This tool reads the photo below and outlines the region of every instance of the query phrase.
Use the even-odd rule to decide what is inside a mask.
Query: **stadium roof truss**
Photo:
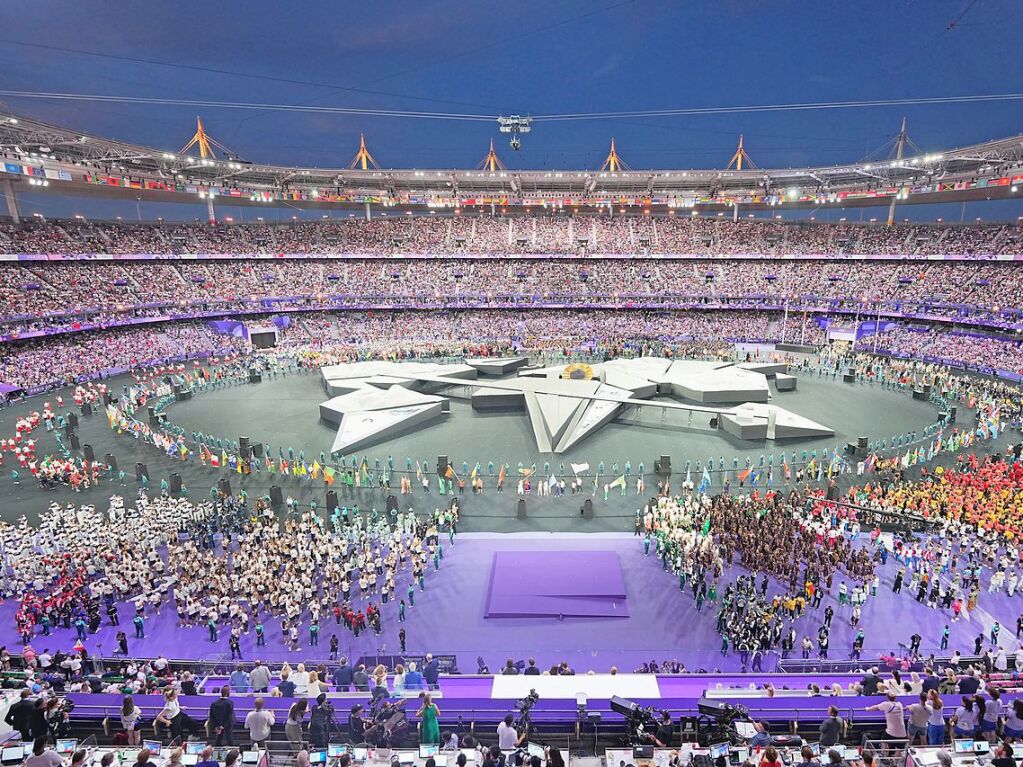
[[[638,204],[683,199],[682,207],[741,204],[754,207],[777,204],[810,205],[839,201],[855,205],[854,197],[863,194],[882,204],[902,189],[905,202],[933,202],[1008,196],[1010,190],[976,181],[984,177],[1012,177],[1023,172],[1023,134],[932,154],[918,154],[902,159],[805,168],[593,171],[589,170],[371,169],[292,167],[249,162],[235,157],[201,158],[89,135],[17,115],[0,113],[0,177],[24,184],[41,169],[45,178],[60,181],[41,191],[75,194],[94,192],[131,197],[145,191],[144,198],[187,201],[202,189],[231,190],[232,202],[281,204],[299,199],[308,204],[330,206],[367,202],[410,207],[451,207],[484,198],[491,204],[538,204],[570,197],[583,205]],[[951,192],[933,200],[936,191]]]

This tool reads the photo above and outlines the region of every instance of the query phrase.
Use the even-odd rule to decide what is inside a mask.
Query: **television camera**
[[[727,742],[733,744],[740,744],[752,736],[753,725],[746,707],[715,699],[701,698],[696,705],[700,715],[697,721],[698,742],[705,744]]]
[[[530,712],[533,707],[538,701],[540,697],[535,689],[530,689],[529,694],[516,703],[517,715],[514,727],[521,733],[528,733],[532,725]]]
[[[627,745],[644,745],[653,743],[657,728],[657,722],[654,716],[652,706],[642,707],[633,702],[618,696],[612,696],[610,703],[611,710],[623,716],[626,722],[626,732],[625,741]]]

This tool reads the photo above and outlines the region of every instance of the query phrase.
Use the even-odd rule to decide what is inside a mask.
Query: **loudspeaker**
[[[437,459],[437,472],[438,476],[442,477],[446,474],[448,466],[448,456],[444,455],[439,455]]]
[[[955,424],[957,416],[957,406],[950,406],[950,422]]]
[[[95,455],[93,447],[87,443],[82,445],[83,454],[84,460],[91,463],[95,461]]]
[[[149,419],[151,420],[157,416],[156,412],[154,407],[151,406],[147,408],[147,414]]]
[[[182,489],[182,480],[179,473],[171,473],[169,480],[170,492],[173,494],[180,494]]]
[[[847,443],[845,447],[845,453],[849,455],[854,455],[857,449],[857,445],[854,443]]]
[[[261,374],[258,370],[254,369],[249,369],[249,384],[256,384],[261,383]]]
[[[843,381],[850,384],[855,383],[855,373],[843,373]]]
[[[74,433],[71,433],[68,435],[70,447],[72,450],[76,450],[80,449],[81,445],[78,435]]]
[[[239,450],[239,454],[246,459],[250,457],[250,441],[248,436],[241,436],[238,438]]]
[[[75,434],[75,427],[70,422],[66,422],[64,426],[64,430],[65,436],[69,437]]]
[[[913,389],[912,397],[914,400],[925,401],[929,399],[928,395],[922,390]]]
[[[147,480],[149,478],[149,474],[147,465],[140,462],[137,462],[135,466],[135,476],[137,481],[141,481],[144,476]]]
[[[667,476],[671,474],[670,460],[670,456],[663,455],[654,462],[655,474],[659,476]]]
[[[709,424],[710,428],[715,429],[719,429],[719,421],[717,416],[715,416],[710,419]]]
[[[592,520],[594,516],[594,510],[593,503],[591,499],[585,499],[582,510],[582,516],[588,520]]]
[[[269,490],[269,494],[271,505],[272,507],[277,508],[283,505],[283,496],[282,489],[277,485],[272,485]]]
[[[92,406],[90,402],[83,402],[81,406],[81,411],[82,415],[87,416],[91,416],[93,412]]]
[[[252,453],[253,457],[260,459],[263,457],[263,447],[262,443],[256,442],[251,445]]]
[[[868,447],[868,437],[862,436],[858,438],[858,442],[857,444],[859,448],[866,450]]]
[[[387,496],[385,503],[387,512],[396,511],[398,510],[398,503],[396,497],[392,494]]]
[[[519,499],[517,503],[517,519],[521,520],[525,520],[527,517],[527,510],[526,503],[525,499]]]
[[[329,514],[332,514],[336,508],[340,508],[340,505],[337,492],[333,490],[328,490],[326,494],[326,503]]]
[[[102,399],[104,406],[107,406],[114,403],[115,400],[108,390],[102,394]]]
[[[109,467],[112,472],[118,472],[118,466],[116,457],[111,453],[107,453],[104,457],[105,464]]]
[[[231,495],[231,488],[229,479],[227,477],[223,477],[218,480],[217,487],[220,492],[226,495]]]
[[[72,412],[68,414],[67,421],[67,425],[72,429],[78,428],[79,422],[78,415]]]
[[[174,384],[172,387],[172,392],[176,395],[180,394],[182,390],[182,388],[180,384]]]

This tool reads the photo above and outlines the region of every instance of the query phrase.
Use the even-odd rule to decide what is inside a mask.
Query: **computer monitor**
[[[24,758],[25,750],[22,745],[4,747],[0,753],[0,761],[5,762],[11,762],[20,761]]]
[[[352,757],[353,761],[360,762],[365,762],[368,758],[368,748],[364,747],[352,747]]]
[[[752,739],[756,734],[756,729],[754,723],[747,721],[737,721],[734,725],[737,735],[742,738],[747,739]]]
[[[814,756],[820,757],[821,753],[821,747],[819,742],[815,742],[813,743],[809,743],[808,745],[812,752]]]
[[[419,757],[424,759],[438,755],[440,749],[439,744],[419,744]]]
[[[338,758],[349,752],[349,745],[338,743],[328,743],[327,754],[328,758]]]
[[[974,744],[974,753],[988,753],[990,750],[990,743],[985,740],[977,739]]]
[[[974,753],[974,739],[953,739],[953,752],[956,754]]]
[[[310,764],[326,764],[326,751],[319,750],[317,751],[310,752],[309,756]]]
[[[711,744],[709,747],[709,756],[712,760],[728,756],[730,745],[727,741],[722,743]]]
[[[256,764],[259,760],[260,752],[257,750],[250,750],[242,752],[241,759],[243,764]]]
[[[157,755],[160,753],[163,744],[159,741],[153,740],[143,740],[143,748],[148,749],[152,754]]]
[[[433,757],[435,763],[435,767],[447,767],[448,761],[448,756],[444,754],[439,754]]]
[[[181,764],[185,767],[195,767],[198,763],[199,755],[195,754],[183,754],[181,758]]]
[[[205,742],[195,741],[187,741],[184,745],[184,753],[187,755],[200,755],[207,744]]]
[[[412,764],[415,762],[416,754],[409,752],[403,751],[399,753],[399,764]]]
[[[55,745],[55,751],[59,754],[73,754],[77,747],[78,739],[57,739]]]
[[[749,757],[750,751],[748,747],[739,747],[731,749],[731,757],[730,761],[734,764],[743,764]]]
[[[856,760],[860,758],[859,750],[855,747],[849,747],[844,747],[843,758],[845,760]]]

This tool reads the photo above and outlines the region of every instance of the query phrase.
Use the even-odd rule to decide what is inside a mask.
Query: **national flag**
[[[498,480],[499,483],[503,483],[505,480],[505,466],[502,464],[499,471]]]
[[[709,513],[705,520],[701,529],[701,536],[708,536],[711,526],[711,519]]]
[[[330,486],[334,483],[335,479],[335,470],[331,467],[323,467],[323,478],[326,484]]]
[[[226,452],[227,451],[222,450],[221,457],[221,461],[220,465],[225,467],[228,463],[228,456]]]
[[[620,487],[625,487],[625,476],[624,474],[609,484],[609,489],[619,488]]]
[[[470,476],[471,483],[475,483],[480,466],[478,462],[471,471]]]
[[[445,471],[445,475],[444,475],[446,479],[453,480],[456,476],[453,468],[451,464],[448,464]]]
[[[421,484],[423,477],[423,473],[419,462],[417,459],[416,464],[416,473],[417,479]],[[503,473],[503,467],[502,470]]]
[[[692,486],[691,467],[687,465],[686,477],[685,484],[687,485]]]
[[[316,480],[322,467],[317,460],[313,461],[311,473],[312,479]]]
[[[787,481],[791,479],[791,470],[789,465],[786,460],[783,459],[783,463],[782,466],[783,470],[784,478]]]
[[[753,472],[752,467],[748,467],[737,474],[737,478],[739,482],[744,482],[750,477]]]
[[[704,467],[702,476],[700,484],[698,488],[698,493],[705,494],[711,483],[711,478],[707,467]]]
[[[588,463],[584,463],[578,464],[572,463],[570,465],[573,472],[577,477],[581,473],[588,471],[590,469],[590,465]]]

